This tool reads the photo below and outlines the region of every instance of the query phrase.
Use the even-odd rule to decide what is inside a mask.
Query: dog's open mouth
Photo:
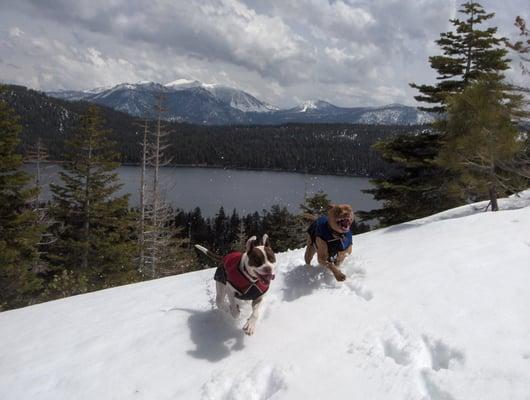
[[[267,284],[268,284],[272,281],[270,280],[274,280],[275,276],[274,274],[268,274],[262,275],[264,274],[258,274],[258,279],[263,282]]]
[[[349,231],[350,227],[352,223],[352,219],[350,218],[341,218],[336,220],[337,225],[345,232]]]

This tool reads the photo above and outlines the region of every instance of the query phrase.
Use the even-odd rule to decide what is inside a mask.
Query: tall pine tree
[[[435,162],[442,146],[443,137],[441,133],[428,128],[425,134],[413,136],[397,136],[393,139],[381,142],[374,147],[396,168],[390,178],[374,180],[375,188],[367,191],[383,202],[383,209],[371,211],[362,215],[365,219],[378,216],[382,225],[398,223],[453,207],[466,199],[465,194],[450,183],[456,179],[458,171],[445,168]],[[502,71],[508,69],[507,51],[501,46],[503,39],[496,36],[497,28],[493,27],[482,29],[480,25],[494,17],[494,13],[486,13],[479,3],[469,1],[462,4],[459,12],[463,19],[455,18],[450,21],[454,27],[453,31],[442,33],[436,42],[442,50],[442,54],[428,58],[431,66],[437,73],[437,83],[433,85],[410,84],[422,93],[414,98],[419,101],[428,103],[431,107],[419,107],[421,109],[438,113],[442,118],[450,96],[461,92],[476,79],[483,78],[499,81],[503,78]]]
[[[81,119],[77,130],[68,142],[65,156],[66,162],[60,175],[63,184],[51,185],[53,204],[52,213],[55,220],[55,233],[58,240],[50,247],[50,261],[61,274],[55,275],[54,288],[57,294],[72,294],[86,290],[92,290],[132,282],[138,278],[133,259],[135,245],[131,238],[134,228],[134,221],[128,209],[128,196],[118,196],[117,192],[121,187],[118,176],[114,171],[118,165],[114,160],[118,158],[113,149],[113,144],[108,139],[108,131],[103,128],[103,121],[97,106],[91,106]],[[74,286],[69,288],[60,287],[62,283]],[[64,282],[59,281],[64,277]]]
[[[37,246],[41,235],[37,224],[38,214],[29,206],[36,195],[36,189],[28,188],[31,177],[20,170],[22,163],[22,157],[16,153],[18,137],[21,127],[16,117],[4,101],[0,101],[0,310],[22,306],[32,303],[37,297],[41,289],[41,281],[36,275],[32,268],[37,257]]]
[[[502,72],[510,67],[506,58],[507,50],[502,46],[504,38],[496,37],[497,27],[490,27],[480,30],[480,25],[494,17],[494,13],[486,13],[482,6],[477,2],[469,1],[462,4],[458,12],[462,14],[462,19],[457,18],[449,20],[454,27],[453,31],[441,33],[439,38],[436,42],[442,50],[443,54],[429,57],[430,66],[437,72],[437,83],[433,85],[419,85],[412,82],[411,87],[418,89],[422,93],[414,98],[418,101],[436,105],[429,107],[420,107],[423,111],[444,112],[446,108],[447,97],[463,91],[471,81],[486,77],[499,80],[503,78]]]

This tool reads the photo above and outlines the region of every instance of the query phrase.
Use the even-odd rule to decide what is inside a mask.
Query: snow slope
[[[279,271],[269,294],[254,336],[246,337],[241,329],[250,310],[246,305],[238,322],[214,308],[213,269],[106,290],[0,314],[0,400],[49,399],[201,399],[205,400],[238,399],[346,399],[469,400],[530,399],[530,190],[522,198],[502,200],[500,213],[483,213],[471,206],[354,237],[354,252],[344,265],[349,280],[339,284],[320,268],[303,266],[303,249],[277,255]]]

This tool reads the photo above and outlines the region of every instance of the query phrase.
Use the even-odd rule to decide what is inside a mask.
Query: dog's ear
[[[256,236],[253,236],[247,240],[246,245],[246,252],[249,253],[250,253],[253,248],[254,248],[256,244],[255,243],[257,239]]]
[[[331,203],[327,206],[327,210],[329,211],[336,207],[336,205]]]
[[[270,244],[269,237],[267,234],[264,234],[262,238],[262,242],[263,246],[271,248]]]

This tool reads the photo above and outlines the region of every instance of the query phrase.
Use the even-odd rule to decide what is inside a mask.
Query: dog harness
[[[353,243],[351,231],[344,233],[339,233],[332,230],[329,225],[327,216],[321,216],[314,221],[309,227],[307,231],[311,238],[312,244],[315,245],[317,236],[327,243],[328,253],[328,261],[332,262],[336,261],[339,252],[346,250]]]
[[[269,288],[269,284],[253,278],[246,273],[241,262],[243,254],[240,252],[233,252],[223,257],[223,265],[219,266],[215,272],[214,279],[224,284],[229,283],[236,290],[235,297],[242,300],[255,300],[264,294]]]

